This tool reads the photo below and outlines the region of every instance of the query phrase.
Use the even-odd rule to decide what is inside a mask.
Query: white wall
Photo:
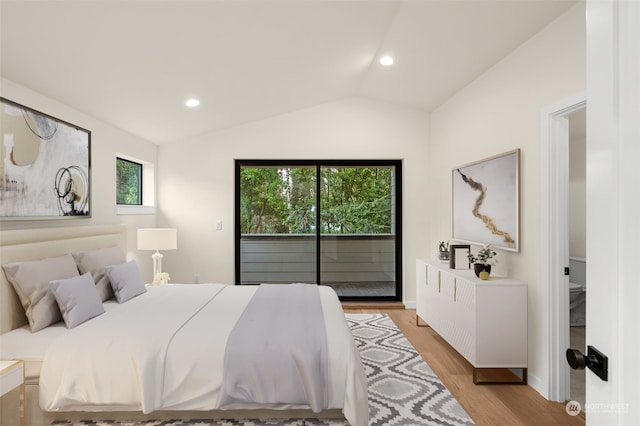
[[[403,159],[404,187],[403,222],[404,226],[404,301],[415,301],[415,258],[429,255],[426,229],[429,213],[426,203],[426,194],[434,185],[427,180],[427,115],[422,111],[361,98],[350,98],[341,101],[329,103],[160,147],[159,156],[159,202],[163,209],[159,213],[159,225],[176,227],[178,231],[178,251],[165,253],[163,269],[171,273],[173,281],[191,282],[195,273],[200,276],[200,282],[234,283],[234,159]],[[222,219],[223,229],[216,232],[214,223]]]
[[[439,205],[429,235],[429,247],[435,247],[438,239],[444,239],[451,235],[451,172],[452,168],[517,148],[521,148],[520,223],[520,253],[500,251],[498,255],[499,263],[495,273],[516,277],[528,283],[529,315],[528,335],[529,347],[529,383],[538,390],[546,389],[548,355],[542,348],[546,347],[548,330],[541,329],[543,302],[540,292],[539,259],[540,224],[539,209],[540,191],[539,116],[542,108],[585,90],[585,55],[586,43],[585,4],[579,3],[454,96],[431,115],[428,165],[430,187],[428,205]]]
[[[137,253],[135,231],[139,227],[154,227],[156,218],[155,214],[151,215],[120,216],[116,214],[116,166],[115,162],[116,152],[125,153],[145,161],[156,162],[157,146],[51,99],[3,78],[0,87],[0,95],[5,98],[60,119],[87,129],[91,131],[91,218],[52,220],[0,221],[0,239],[2,230],[34,228],[115,224],[128,224],[128,259],[136,259],[139,263],[145,280],[151,280],[152,270],[150,252]]]

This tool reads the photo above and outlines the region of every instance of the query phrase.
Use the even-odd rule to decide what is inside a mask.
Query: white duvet
[[[219,410],[218,402],[222,381],[225,346],[229,333],[257,288],[253,286],[228,286],[220,284],[205,284],[193,285],[179,284],[151,288],[145,293],[71,330],[55,340],[48,350],[43,363],[40,378],[40,406],[46,411],[141,411],[146,414],[158,410]],[[330,287],[319,287],[327,334],[329,397],[329,409],[342,409],[346,419],[353,425],[366,425],[368,421],[367,388],[366,378],[362,364],[336,294]],[[285,405],[270,406],[246,404],[237,404],[224,409],[249,409],[256,408],[291,409],[308,407]]]

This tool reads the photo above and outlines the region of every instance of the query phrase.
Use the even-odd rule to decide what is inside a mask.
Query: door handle
[[[587,346],[587,355],[584,355],[579,349],[567,349],[566,354],[566,358],[569,365],[572,369],[583,369],[588,368],[604,381],[608,381],[608,358],[603,354],[592,346]]]

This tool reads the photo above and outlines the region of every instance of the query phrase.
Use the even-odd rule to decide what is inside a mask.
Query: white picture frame
[[[520,150],[517,149],[452,169],[452,197],[453,207],[452,230],[453,240],[475,244],[488,245],[509,251],[519,252],[520,248],[519,203],[519,174]]]

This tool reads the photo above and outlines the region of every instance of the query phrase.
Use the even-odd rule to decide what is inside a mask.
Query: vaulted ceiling
[[[178,141],[196,135],[351,96],[362,96],[423,109],[428,113],[576,3],[572,0],[483,0],[345,1],[317,0],[277,1],[267,0],[245,1],[118,1],[112,0],[56,1],[1,0],[0,5],[0,74],[5,78],[157,144]],[[386,68],[377,62],[385,54],[393,55],[396,63]],[[192,110],[184,106],[185,99],[196,96],[202,103]]]

